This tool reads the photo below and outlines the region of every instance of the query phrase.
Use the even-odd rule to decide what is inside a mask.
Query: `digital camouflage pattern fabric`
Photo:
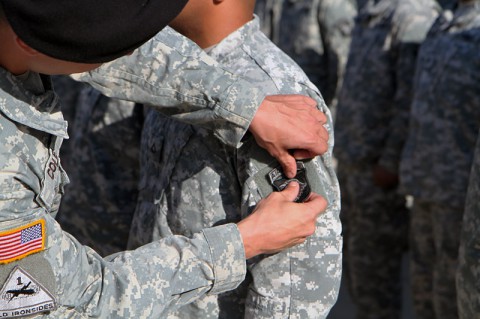
[[[82,245],[70,235],[62,231],[55,219],[68,177],[62,167],[59,152],[63,139],[67,137],[67,123],[63,120],[57,97],[52,90],[49,78],[31,72],[17,78],[1,68],[0,73],[0,189],[0,235],[4,238],[9,231],[40,220],[45,226],[45,245],[42,251],[13,262],[0,264],[2,290],[11,283],[9,278],[18,271],[29,276],[48,290],[52,302],[44,316],[58,318],[81,318],[86,316],[108,318],[160,317],[165,310],[191,301],[206,293],[215,294],[235,288],[244,278],[246,273],[244,249],[236,224],[228,224],[204,230],[190,239],[180,236],[157,241],[133,251],[116,254],[104,259],[91,249]],[[246,82],[219,68],[212,68],[215,63],[186,39],[168,29],[132,55],[93,73],[98,83],[102,79],[116,87],[102,86],[105,93],[118,93],[121,98],[139,96],[140,101],[166,106],[169,113],[183,112],[180,117],[212,126],[215,134],[231,145],[237,145],[264,95]],[[173,64],[177,67],[175,76],[167,73]],[[24,307],[34,306],[25,298],[21,299]],[[176,76],[185,72],[193,75],[185,78]],[[178,91],[176,95],[163,95],[173,89]],[[160,79],[166,79],[169,84],[161,85]],[[204,86],[196,90],[199,79]],[[153,64],[147,63],[155,56]],[[41,312],[37,306],[33,311]]]
[[[400,171],[402,192],[414,196],[414,205],[412,210],[411,233],[412,250],[411,261],[414,305],[419,317],[458,318],[456,301],[455,274],[458,264],[458,254],[465,203],[475,145],[480,125],[480,50],[480,2],[476,1],[459,1],[454,11],[445,11],[435,22],[420,49],[418,56],[414,94],[410,115],[409,133],[402,156]]]
[[[254,86],[243,79],[221,67],[194,43],[167,26],[153,38],[130,55],[106,64],[100,68],[90,72],[74,76],[76,80],[86,81],[107,96],[127,100],[133,100],[138,103],[149,103],[153,105],[163,104],[160,112],[187,123],[207,127],[213,130],[215,135],[226,144],[236,146],[244,135],[258,107],[266,96],[261,89]],[[173,64],[175,68],[170,69]]]
[[[106,256],[126,249],[132,216],[135,210],[138,192],[140,145],[140,137],[143,124],[143,105],[128,101],[108,98],[92,87],[65,77],[56,77],[54,81],[56,93],[60,96],[63,113],[72,113],[69,123],[69,139],[64,142],[61,149],[61,158],[66,169],[69,173],[70,183],[66,188],[57,219],[64,230],[71,234],[83,244],[88,245],[101,255]]]
[[[260,17],[262,31],[279,47],[288,55],[295,60],[305,72],[309,78],[319,89],[329,107],[334,111],[337,95],[341,85],[349,48],[351,33],[357,12],[355,0],[256,0],[255,13]]]
[[[126,248],[131,220],[135,209],[138,192],[140,135],[143,124],[143,105],[122,99],[109,98],[90,87],[65,77],[55,77],[54,82],[63,103],[62,111],[68,115],[70,137],[62,148],[63,165],[69,168],[71,182],[63,199],[58,219],[64,229],[75,236],[82,243],[88,245],[104,256],[120,251]],[[202,53],[194,44],[171,29],[167,28],[158,34],[156,38],[130,57],[133,65],[140,66],[135,70],[121,68],[130,68],[122,63],[114,62],[108,70],[109,74],[92,72],[101,82],[99,89],[110,95],[120,93],[112,92],[110,75],[129,74],[122,81],[118,80],[117,84],[135,86],[131,78],[136,78],[134,71],[152,70],[148,59],[155,57],[157,71],[165,68],[162,54],[177,55],[168,57],[177,63],[190,63],[191,68],[187,70],[176,69],[173,74],[165,74],[159,79],[157,74],[151,74],[151,78],[143,81],[167,81],[167,76],[174,77],[184,71],[183,77],[190,79],[196,88],[208,90],[207,86],[201,87],[200,84],[209,85],[203,77],[208,76],[222,76],[222,82],[227,83],[237,79],[226,71],[223,75],[214,70],[202,70],[202,65],[210,66],[215,64],[212,59]],[[254,87],[251,98],[245,103],[245,96],[235,94],[243,91],[234,84],[226,93],[229,105],[221,106],[216,105],[221,92],[210,92],[218,95],[207,101],[200,100],[201,96],[194,98],[210,108],[216,109],[216,113],[231,113],[227,116],[240,125],[234,137],[239,139],[248,125],[257,107],[252,102],[258,100],[258,104],[263,96]],[[180,86],[179,79],[169,81],[172,91],[162,90],[157,91],[153,84],[143,85],[127,90],[121,89],[120,97],[147,101],[151,98],[157,101],[162,98],[155,95],[170,94],[174,100],[174,92],[187,91],[191,84],[175,89],[176,85]],[[180,114],[180,118],[200,124],[209,120],[202,117],[208,115],[202,113],[201,106],[188,115]],[[230,134],[222,126],[221,121],[217,121],[219,135]],[[237,104],[245,108],[238,116],[234,113]],[[172,112],[186,113],[186,108],[181,106]],[[91,77],[85,74],[72,77],[85,80]],[[191,56],[201,56],[198,62],[192,62]],[[201,72],[213,72],[208,75]],[[183,49],[177,52],[176,47]],[[134,94],[133,90],[141,90]]]
[[[338,160],[338,170],[342,185],[342,203],[347,209],[343,210],[345,274],[352,299],[357,309],[357,318],[393,318],[401,316],[401,262],[407,246],[408,222],[409,215],[404,196],[397,193],[399,157],[407,134],[408,112],[412,98],[412,85],[418,48],[441,9],[434,0],[370,0],[357,2],[359,12],[355,22],[344,80],[338,99],[335,132],[336,141],[335,156]],[[375,179],[379,171],[387,172],[392,181],[387,184]]]
[[[459,318],[464,319],[475,318],[480,312],[480,289],[478,285],[480,281],[479,245],[480,239],[480,201],[478,201],[480,194],[480,138],[477,139],[475,154],[471,171],[463,220],[461,241],[459,253],[459,265],[456,278],[457,290],[457,298]]]
[[[260,32],[258,17],[208,50],[209,55],[228,69],[237,73],[269,94],[283,94],[300,93],[313,97],[318,103],[318,107],[328,115],[329,149],[326,154],[306,163],[308,177],[314,191],[323,195],[329,202],[328,210],[318,218],[317,232],[302,245],[271,256],[265,256],[249,261],[249,275],[241,287],[233,293],[209,296],[169,314],[166,318],[325,318],[336,300],[341,276],[341,224],[339,220],[339,189],[331,158],[333,145],[332,124],[330,114],[320,94],[299,67]],[[141,174],[139,202],[134,218],[129,243],[130,248],[173,234],[182,234],[188,236],[206,227],[231,222],[235,222],[248,215],[259,200],[274,190],[267,178],[268,173],[279,164],[256,144],[254,138],[248,133],[244,136],[238,149],[222,144],[210,131],[181,123],[173,119],[169,119],[154,111],[149,111],[146,117],[142,139]],[[197,212],[193,207],[202,207]]]

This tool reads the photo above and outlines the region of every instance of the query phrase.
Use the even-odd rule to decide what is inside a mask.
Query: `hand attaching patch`
[[[45,246],[45,220],[40,219],[26,225],[0,233],[0,264],[8,263],[17,260],[21,259],[29,255],[43,250]]]
[[[299,183],[300,187],[299,193],[294,201],[297,202],[303,202],[307,199],[311,192],[311,189],[306,176],[306,171],[305,166],[303,162],[297,161],[297,173],[295,177],[289,180],[284,174],[283,170],[281,166],[275,168],[268,173],[268,177],[272,185],[277,191],[281,191],[287,187],[290,182],[295,181]]]
[[[33,314],[47,312],[56,309],[56,303],[54,298],[50,292],[33,278],[34,277],[19,266],[15,266],[0,291],[0,318],[11,318],[29,316]]]

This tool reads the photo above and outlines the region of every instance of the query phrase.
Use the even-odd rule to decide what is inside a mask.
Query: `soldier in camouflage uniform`
[[[341,86],[350,43],[351,33],[354,23],[354,19],[357,13],[355,0],[257,0],[255,12],[260,18],[262,31],[280,48],[296,61],[305,72],[311,81],[318,87],[326,102],[334,114],[336,104],[337,94]]]
[[[190,235],[213,225],[235,222],[248,215],[259,201],[274,190],[268,179],[268,173],[278,167],[278,162],[258,147],[252,135],[245,135],[239,149],[226,146],[219,142],[211,132],[167,118],[158,112],[148,111],[142,136],[141,175],[139,205],[133,220],[129,248],[133,248],[173,234]],[[306,175],[313,190],[325,196],[329,203],[327,212],[318,219],[316,232],[305,244],[285,252],[253,261],[249,265],[250,278],[237,290],[216,296],[208,296],[169,314],[166,318],[325,318],[337,299],[341,273],[341,224],[339,218],[340,200],[338,183],[333,168],[331,155],[334,141],[330,137],[328,153],[311,161],[305,161]],[[260,31],[258,17],[252,18],[254,1],[241,0],[227,1],[217,4],[202,1],[200,10],[197,5],[199,1],[191,0],[179,17],[170,24],[179,31],[187,35],[208,51],[209,55],[229,69],[261,87],[268,93],[281,94],[303,93],[315,98],[320,109],[328,115],[328,131],[332,131],[332,123],[329,111],[318,91],[298,66]],[[187,18],[193,13],[198,20]],[[229,34],[220,37],[222,31]]]
[[[408,214],[405,197],[398,194],[398,168],[402,147],[407,133],[408,111],[412,97],[412,82],[414,75],[417,50],[439,11],[437,3],[432,0],[369,0],[358,3],[359,12],[353,32],[350,53],[346,68],[343,86],[339,95],[335,130],[336,142],[335,156],[338,160],[338,173],[341,177],[342,201],[349,201],[348,210],[342,213],[342,221],[346,230],[344,252],[346,277],[352,299],[357,308],[357,318],[399,318],[401,307],[401,261],[407,246]]]
[[[463,218],[462,231],[459,254],[459,265],[456,276],[457,298],[459,318],[464,319],[476,318],[480,313],[480,288],[478,284],[480,280],[479,244],[480,240],[480,201],[478,200],[480,197],[480,133],[479,135],[475,150],[475,154],[469,180],[469,184],[466,199],[465,210]]]
[[[400,171],[402,192],[414,196],[411,225],[411,268],[414,304],[418,317],[423,318],[457,318],[455,279],[455,273],[458,263],[458,253],[461,229],[470,170],[480,123],[480,1],[459,1],[455,11],[445,11],[436,21],[419,51],[414,90],[414,97],[411,108],[409,133],[402,156]]]
[[[57,76],[54,80],[55,91],[60,97],[63,113],[73,113],[69,122],[69,138],[61,147],[62,164],[69,173],[70,184],[66,185],[66,192],[62,200],[57,220],[65,231],[71,234],[83,244],[90,246],[103,257],[126,249],[131,221],[137,201],[139,173],[140,137],[143,124],[143,105],[129,101],[108,98],[92,87],[64,76]]]
[[[2,45],[0,56],[0,224],[0,312],[3,318],[31,315],[55,318],[82,318],[89,317],[110,318],[159,317],[166,308],[190,302],[206,293],[214,294],[234,288],[243,280],[246,272],[245,259],[263,253],[271,253],[303,241],[313,230],[304,229],[306,224],[313,229],[319,212],[327,205],[319,195],[313,195],[307,203],[292,203],[300,188],[294,183],[281,193],[273,194],[257,206],[256,212],[236,225],[228,224],[204,230],[189,238],[176,236],[152,243],[133,251],[120,253],[104,259],[61,229],[54,219],[68,178],[61,165],[59,150],[66,133],[67,123],[63,120],[57,97],[53,92],[49,76],[38,73],[75,73],[98,67],[103,62],[123,55],[148,39],[178,13],[185,2],[152,1],[138,5],[138,1],[124,1],[112,11],[115,1],[89,2],[82,1],[62,2],[45,0],[40,3],[5,0],[0,3],[0,41]],[[250,131],[263,137],[258,139],[264,146],[265,136],[257,125],[263,127],[264,108],[279,107],[276,103],[246,82],[219,68],[187,40],[168,32],[152,40],[128,58],[121,59],[96,73],[99,77],[109,78],[116,87],[127,87],[119,95],[136,96],[140,88],[151,91],[155,95],[139,94],[140,101],[170,106],[169,111],[183,112],[182,117],[213,124],[217,135],[234,145],[239,142],[234,138],[245,134],[246,125],[250,124]],[[295,102],[282,99],[282,109],[303,109],[305,113],[297,134],[313,143],[320,143],[324,137],[321,118],[308,104],[310,100],[291,97]],[[170,79],[168,73],[174,66],[180,73],[184,70],[197,80],[207,73],[215,76],[199,90],[193,87],[199,82],[182,78],[182,83],[169,82],[163,86],[157,81]],[[277,156],[287,152],[288,143],[297,144],[294,137],[287,143],[267,146],[278,148]],[[248,101],[237,96],[243,89],[251,93]],[[317,131],[313,136],[301,131],[306,125]],[[299,147],[316,154],[318,149],[299,143]],[[177,88],[178,96],[162,95],[173,87]],[[34,31],[30,27],[32,19],[49,23],[39,23]],[[141,20],[142,25],[127,37],[127,30],[134,29]],[[98,33],[104,22],[113,26]],[[121,34],[124,41],[119,45],[115,33]],[[171,42],[184,45],[177,52]],[[265,99],[263,106],[255,107],[254,103]],[[238,112],[239,105],[248,107]],[[105,8],[110,15],[103,15]],[[275,127],[266,122],[268,128]],[[276,125],[283,125],[281,119]]]
[[[90,87],[79,87],[79,83],[64,77],[56,77],[53,82],[62,101],[62,113],[73,113],[72,109],[76,110],[69,121],[69,133],[70,139],[63,143],[62,151],[63,165],[69,173],[70,183],[64,196],[57,219],[64,230],[72,234],[82,243],[94,248],[100,255],[105,256],[125,249],[130,225],[138,193],[137,188],[138,179],[140,132],[143,125],[143,106],[133,102],[109,98]],[[116,139],[120,135],[125,138]],[[91,174],[83,174],[87,170]]]

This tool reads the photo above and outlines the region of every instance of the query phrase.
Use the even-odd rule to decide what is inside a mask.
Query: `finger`
[[[292,152],[291,153],[296,160],[310,159],[325,154],[328,150],[329,146],[327,141],[323,139],[319,138],[317,142],[315,143],[310,144],[310,146],[306,145],[305,145],[303,149],[298,149],[292,150]]]
[[[276,157],[282,167],[285,174],[288,178],[292,178],[295,177],[297,169],[296,161],[294,157],[289,153],[288,152],[284,152],[280,155]]]
[[[294,158],[298,160],[310,159],[315,157],[316,155],[316,154],[307,150],[299,149],[298,150],[294,150],[293,153]]]
[[[307,209],[314,213],[314,214],[318,216],[319,215],[327,209],[328,203],[325,198],[318,194],[312,192],[305,202],[303,202]]]
[[[294,247],[296,245],[302,244],[306,241],[307,237],[299,237],[301,238],[297,238],[294,243]]]
[[[288,100],[288,102],[293,103],[297,103],[297,104],[305,106],[305,105],[311,108],[317,109],[317,102],[313,99],[307,96],[301,95],[295,95],[295,98]]]
[[[280,102],[290,103],[295,102],[307,104],[311,106],[312,105],[316,105],[316,101],[311,98],[300,94],[280,94],[276,95],[270,95],[265,98],[271,101]]]
[[[322,125],[327,123],[328,118],[327,118],[326,114],[321,111],[319,111],[320,115],[320,121],[318,121],[322,123]]]
[[[292,181],[287,186],[281,193],[285,196],[286,200],[293,202],[298,195],[299,189],[300,186],[299,186],[298,182]]]
[[[317,137],[309,141],[304,141],[303,145],[299,147],[298,146],[298,152],[308,152],[315,155],[323,155],[328,149],[328,143],[324,140],[317,136]],[[296,148],[293,154],[295,154]],[[304,155],[306,154],[308,153],[304,153]]]
[[[316,154],[317,155],[321,155],[325,153],[328,149],[329,145],[328,143],[329,137],[329,133],[326,128],[322,125],[321,124],[316,132],[315,130],[315,134],[309,135],[310,139],[306,138],[304,138],[304,142],[310,144],[306,144],[306,146],[301,148],[299,147],[297,148],[307,150]]]
[[[301,95],[295,94],[290,95],[278,95],[268,96],[264,99],[269,102],[282,104],[287,107],[296,109],[301,110],[318,110],[317,106],[317,102],[313,99],[309,97]]]
[[[317,193],[313,192],[312,191],[304,202],[305,203],[309,202],[313,200],[316,200],[318,197],[323,198],[322,196]]]
[[[303,96],[304,102],[304,103],[308,105],[316,108],[317,106],[317,102],[313,99],[309,97],[305,96]]]
[[[327,129],[322,125],[317,132],[317,134],[320,138],[326,142],[328,142],[329,137],[329,133]]]
[[[319,110],[315,108],[311,108],[313,109],[309,110],[312,117],[313,115],[314,119],[322,125],[326,123],[327,123],[327,118],[326,114]]]

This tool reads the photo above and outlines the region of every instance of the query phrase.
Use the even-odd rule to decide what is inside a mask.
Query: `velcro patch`
[[[8,278],[0,291],[0,318],[11,318],[27,316],[38,313],[48,312],[56,309],[56,303],[54,298],[50,292],[33,278],[34,277],[17,265],[11,272]]]
[[[0,233],[0,264],[3,264],[18,260],[37,252],[44,250],[45,246],[45,221],[41,219],[20,227],[3,232]]]

